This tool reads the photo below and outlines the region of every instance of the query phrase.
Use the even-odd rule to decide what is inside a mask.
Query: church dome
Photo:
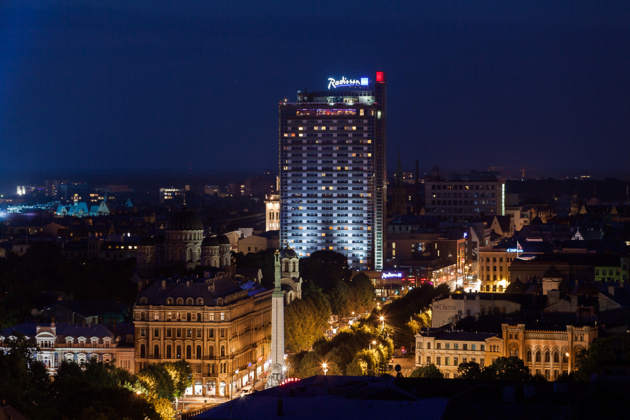
[[[291,259],[293,258],[297,258],[297,255],[295,251],[287,246],[281,250],[280,253],[282,259],[287,258]]]
[[[185,206],[180,210],[173,212],[169,217],[165,229],[168,230],[182,231],[193,230],[203,230],[204,228],[203,224],[198,216],[193,212],[189,210]]]
[[[204,238],[202,242],[202,246],[216,246],[220,245],[220,244],[217,237],[215,236],[211,236],[213,237],[208,237]]]
[[[219,235],[217,238],[220,244],[225,245],[229,245],[230,243],[230,242],[229,238],[225,235]]]

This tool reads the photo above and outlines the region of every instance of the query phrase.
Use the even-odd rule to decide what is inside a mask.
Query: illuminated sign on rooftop
[[[382,279],[395,278],[401,278],[403,277],[402,273],[393,273],[390,272],[386,273],[382,273]]]
[[[328,89],[335,89],[339,87],[352,87],[369,86],[369,79],[365,77],[358,79],[346,79],[344,75],[339,81],[333,78],[328,78]]]

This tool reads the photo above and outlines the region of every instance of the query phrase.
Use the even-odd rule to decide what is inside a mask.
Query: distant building
[[[139,293],[134,309],[134,322],[136,333],[136,366],[138,370],[152,363],[185,359],[191,364],[193,387],[186,392],[196,395],[213,396],[232,396],[235,390],[257,379],[269,368],[271,308],[271,292],[252,282],[238,284],[225,273],[221,273],[214,278],[166,280],[157,281]]]
[[[266,231],[272,231],[280,229],[280,199],[278,194],[272,194],[268,195],[265,201],[266,213]]]
[[[164,236],[158,235],[148,238],[142,238],[138,244],[137,257],[137,269],[141,274],[149,275],[156,270],[176,265],[183,265],[188,269],[192,269],[200,265],[219,268],[231,266],[231,247],[229,239],[223,235],[210,237],[204,237],[204,225],[196,214],[184,206],[182,209],[172,212],[165,226]]]
[[[179,200],[183,199],[184,189],[171,187],[170,188],[166,187],[167,188],[159,188],[159,196],[160,204],[178,203],[181,201],[175,201],[176,197]]]
[[[425,178],[425,210],[427,215],[431,214],[439,216],[444,219],[460,220],[465,221],[478,219],[483,216],[505,215],[505,179],[498,177],[492,173],[474,171],[469,175],[461,175],[449,180],[444,179],[439,176]]]
[[[62,361],[69,361],[79,363],[84,363],[91,359],[103,362],[112,362],[118,367],[134,373],[134,362],[133,331],[126,328],[124,324],[118,324],[119,334],[114,334],[110,328],[100,324],[92,325],[70,324],[39,324],[27,323],[8,328],[0,331],[0,349],[4,341],[19,334],[35,339],[36,345],[35,353],[36,359],[44,364],[51,375],[55,374]]]
[[[488,339],[496,336],[496,334],[458,331],[454,331],[443,329],[431,329],[424,330],[416,335],[416,366],[421,366],[433,364],[443,373],[445,378],[456,378],[458,366],[462,363],[473,362],[477,363],[481,366],[486,366],[490,364],[486,357],[487,343]]]
[[[516,356],[522,359],[532,375],[542,375],[548,380],[557,380],[560,375],[568,374],[575,370],[577,357],[580,352],[588,349],[590,345],[598,336],[598,328],[589,326],[579,326],[568,325],[558,328],[528,328],[523,324],[512,325],[508,324],[502,324],[502,350],[491,358]]]
[[[493,314],[508,315],[521,311],[521,304],[507,299],[497,299],[491,294],[478,294],[450,294],[448,297],[434,300],[431,305],[432,315],[431,319],[432,327],[440,327],[451,324],[455,325],[460,320],[467,317],[476,317]]]

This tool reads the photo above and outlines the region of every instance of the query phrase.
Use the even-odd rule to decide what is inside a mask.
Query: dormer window
[[[94,345],[98,344],[99,340],[99,338],[97,337],[91,337],[90,341],[92,345]]]
[[[203,299],[201,298],[197,298],[196,304],[199,306],[201,306],[205,303],[203,303]]]
[[[173,299],[169,297],[169,298],[166,299],[166,304],[169,305],[173,305]]]
[[[78,343],[80,344],[84,344],[82,345],[86,344],[86,338],[84,337],[78,337]]]
[[[190,297],[186,299],[186,305],[193,305],[193,298],[190,298]]]
[[[179,297],[181,298],[177,298],[176,302],[178,306],[179,305],[183,305],[183,298]]]
[[[147,303],[147,298],[145,297],[141,297],[139,302],[141,306],[142,305],[146,305]]]

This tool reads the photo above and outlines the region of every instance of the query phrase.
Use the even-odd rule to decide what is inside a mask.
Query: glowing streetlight
[[[327,363],[323,363],[322,366],[325,377],[327,374],[328,369],[327,367]]]
[[[382,325],[382,329],[384,329],[384,317],[382,316],[380,316],[379,319],[381,321]]]

